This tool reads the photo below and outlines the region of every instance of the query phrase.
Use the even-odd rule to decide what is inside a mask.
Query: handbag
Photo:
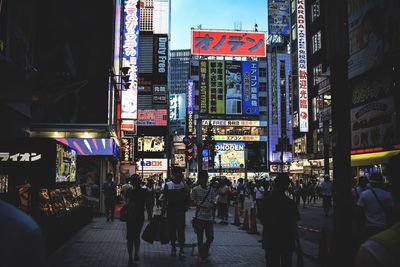
[[[142,239],[143,240],[149,243],[153,244],[153,243],[155,240],[155,234],[156,234],[154,225],[153,220],[149,223],[148,223],[143,232],[141,237]]]
[[[204,204],[204,203],[208,196],[210,192],[211,188],[211,186],[210,185],[209,189],[206,194],[201,203],[201,204],[196,207],[196,210],[195,215],[192,219],[192,226],[194,230],[194,231],[197,235],[199,220],[198,222],[198,218],[197,218],[200,207],[200,205],[201,205]]]
[[[170,240],[169,233],[169,231],[166,217],[159,215],[154,215],[154,216],[150,224],[152,224],[153,225],[151,230],[153,231],[154,237],[154,241],[158,241],[162,244],[168,244]]]

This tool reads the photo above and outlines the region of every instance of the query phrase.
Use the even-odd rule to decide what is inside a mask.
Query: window
[[[291,31],[292,39],[293,41],[297,39],[297,27],[295,26],[293,26]]]
[[[266,77],[266,68],[259,68],[259,76],[262,77]]]
[[[267,106],[267,98],[265,97],[259,97],[259,105],[262,106]]]
[[[319,16],[320,18],[320,0],[316,0],[314,4],[311,5],[311,21],[314,22]]]
[[[322,64],[320,64],[314,67],[313,68],[313,84],[314,86],[318,84],[322,81],[323,77],[321,77],[322,73]]]
[[[267,91],[267,87],[265,82],[260,82],[259,85],[259,91],[262,92],[266,92]]]
[[[321,35],[321,31],[318,31],[317,33],[312,36],[312,52],[313,54],[320,50],[322,46]]]
[[[291,2],[291,13],[294,13],[296,10],[296,2],[297,1],[293,0]]]
[[[332,93],[328,92],[324,94],[323,99],[323,106],[324,108],[332,106],[331,105],[331,94]]]

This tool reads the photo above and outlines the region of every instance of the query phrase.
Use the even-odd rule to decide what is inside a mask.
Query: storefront
[[[387,165],[388,160],[393,156],[400,153],[400,150],[392,150],[390,151],[372,152],[370,153],[354,154],[351,156],[351,160],[352,172],[354,177],[366,176],[368,177],[374,173],[381,173],[385,174],[385,169]]]

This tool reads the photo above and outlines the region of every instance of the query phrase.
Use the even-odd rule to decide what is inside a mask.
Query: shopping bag
[[[153,218],[152,223],[154,223],[155,235],[154,241],[158,241],[162,244],[168,244],[170,240],[169,236],[169,232],[167,223],[167,219],[164,216],[156,215]]]
[[[153,244],[154,240],[155,240],[155,236],[156,232],[155,233],[154,223],[151,221],[145,228],[143,232],[141,237],[142,239],[143,240],[149,243]]]

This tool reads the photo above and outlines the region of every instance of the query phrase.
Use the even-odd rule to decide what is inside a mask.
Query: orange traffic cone
[[[235,205],[235,208],[234,221],[232,224],[238,226],[240,226],[241,223],[240,222],[239,208],[238,205]]]
[[[256,213],[254,208],[251,208],[250,215],[250,228],[247,232],[250,234],[259,234],[259,232],[257,230],[257,224]]]
[[[249,218],[248,209],[245,209],[244,212],[244,218],[242,226],[240,229],[243,230],[247,231],[248,229],[249,231]]]

